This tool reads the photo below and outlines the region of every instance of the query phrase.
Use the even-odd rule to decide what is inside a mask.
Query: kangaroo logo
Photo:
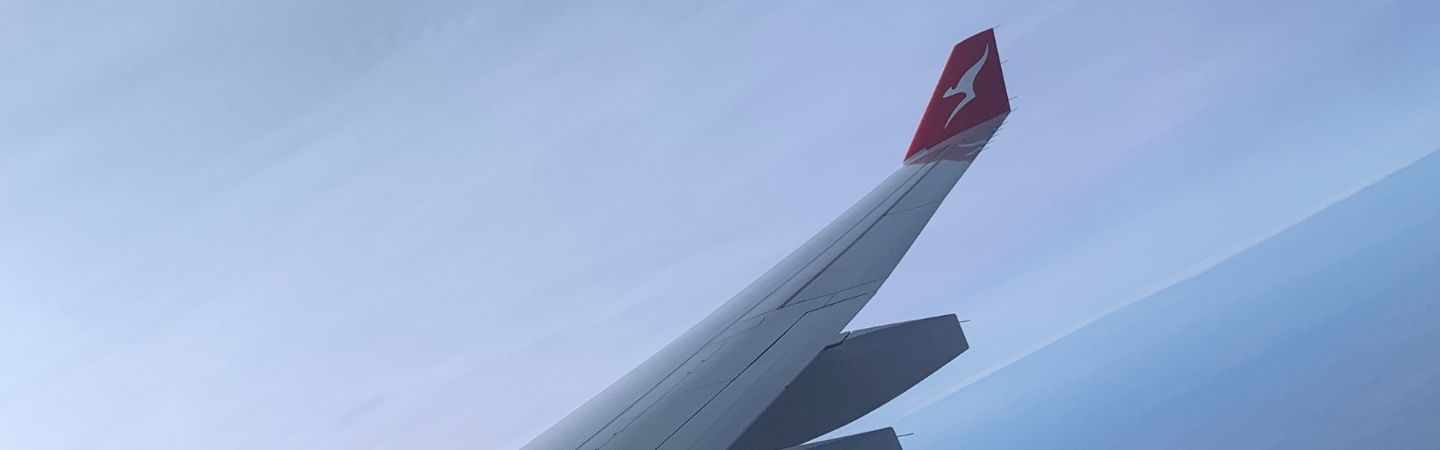
[[[947,129],[957,113],[975,98],[974,82],[979,72],[988,60],[989,50],[989,45],[987,44],[980,59],[968,69],[956,83],[953,87],[947,88],[941,98],[949,98],[963,93],[964,97],[956,106],[945,123]]]

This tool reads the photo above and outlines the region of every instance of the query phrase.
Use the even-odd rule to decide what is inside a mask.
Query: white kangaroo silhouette
[[[989,45],[987,44],[981,57],[977,62],[968,69],[956,83],[954,87],[947,88],[941,98],[949,98],[957,94],[963,93],[966,95],[955,108],[949,116],[944,126],[948,128],[950,123],[959,111],[975,98],[974,82],[977,75],[988,59],[989,49]]]

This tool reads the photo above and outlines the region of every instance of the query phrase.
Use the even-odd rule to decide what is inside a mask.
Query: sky
[[[1435,300],[1440,288],[1440,155],[1439,151],[1195,276],[1097,321],[896,424],[907,448],[953,448],[1008,449],[1152,449],[1156,448],[1395,449],[1432,448],[1440,437],[1440,346],[1440,306]]]
[[[506,448],[519,446],[653,353],[793,249],[897,167],[951,44],[994,26],[1015,112],[853,328],[950,313],[965,317],[971,349],[926,382],[857,425],[885,427],[1092,321],[1222,260],[1418,158],[1440,144],[1439,5],[1424,1],[1131,2],[634,2],[285,0],[0,1],[0,285],[0,449]]]

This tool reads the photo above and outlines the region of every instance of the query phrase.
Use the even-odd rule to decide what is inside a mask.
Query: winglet
[[[915,156],[975,126],[1010,110],[1009,99],[1004,82],[993,29],[989,29],[963,40],[954,47],[906,155],[905,161],[913,161]]]

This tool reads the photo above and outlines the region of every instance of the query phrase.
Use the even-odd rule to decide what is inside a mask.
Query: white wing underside
[[[525,449],[718,449],[731,447],[822,349],[843,339],[842,330],[877,292],[981,148],[991,138],[1005,118],[1004,113],[932,148],[927,162],[913,162],[899,169],[851,208],[765,274],[651,358],[531,442]]]

